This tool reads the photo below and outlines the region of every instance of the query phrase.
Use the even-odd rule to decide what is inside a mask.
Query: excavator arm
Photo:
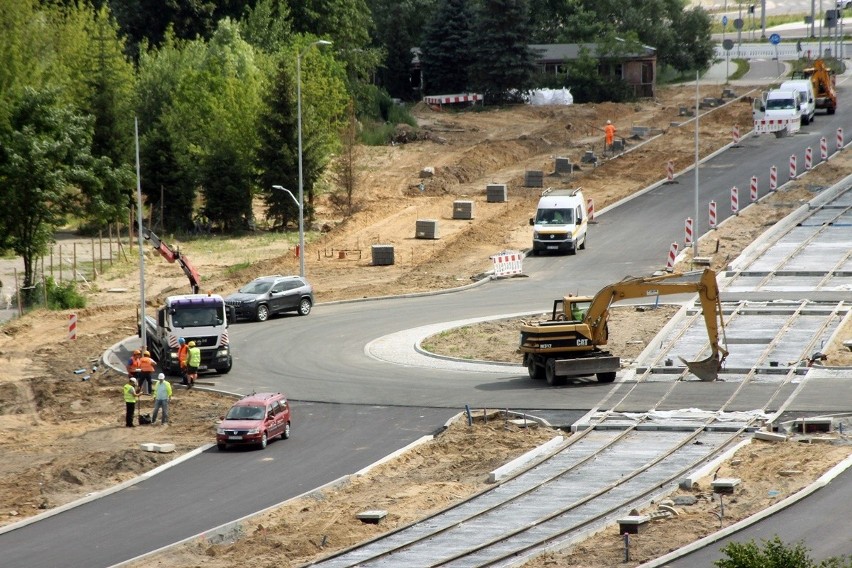
[[[605,287],[595,295],[582,321],[589,327],[592,342],[597,345],[606,343],[606,326],[609,315],[609,307],[615,302],[636,298],[687,293],[697,293],[701,302],[704,320],[709,339],[711,353],[710,357],[702,361],[684,362],[693,374],[706,381],[715,380],[728,351],[720,345],[720,329],[724,334],[724,323],[715,272],[709,268],[699,273],[674,274],[652,277],[629,278]],[[697,275],[701,275],[698,280],[686,280]]]
[[[187,257],[181,254],[179,250],[174,249],[164,242],[150,229],[144,228],[143,233],[144,238],[150,241],[155,250],[170,263],[178,263],[189,280],[192,291],[195,294],[199,293],[200,285],[200,277],[199,275]]]

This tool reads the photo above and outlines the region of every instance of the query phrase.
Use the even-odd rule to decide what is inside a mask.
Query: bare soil
[[[310,233],[305,262],[319,302],[455,287],[490,269],[490,256],[505,249],[523,250],[529,243],[528,221],[539,191],[521,186],[525,170],[544,170],[546,186],[582,186],[598,210],[665,176],[661,165],[672,158],[678,171],[693,162],[692,126],[675,127],[679,104],[689,104],[695,95],[694,87],[662,89],[659,100],[627,105],[579,105],[563,108],[518,108],[456,113],[417,108],[416,115],[431,139],[392,147],[363,149],[357,213],[344,220],[323,202],[317,204],[320,216]],[[171,406],[172,426],[123,428],[122,376],[99,365],[98,358],[107,346],[134,334],[139,281],[136,261],[125,239],[124,254],[84,287],[91,307],[78,311],[78,340],[65,340],[68,313],[34,312],[0,327],[0,453],[0,525],[6,525],[131,478],[213,439],[213,425],[231,401],[211,392],[176,390]],[[518,429],[497,419],[468,428],[461,425],[344,486],[295,503],[246,525],[244,540],[231,544],[193,543],[143,562],[147,566],[231,566],[238,562],[272,566],[271,552],[284,553],[290,566],[411,521],[483,488],[488,471],[556,434],[542,428]],[[184,239],[160,235],[192,258],[208,291],[227,293],[258,274],[298,272],[294,234],[261,233],[239,238]],[[720,270],[762,231],[811,197],[815,186],[827,186],[850,172],[850,158],[845,154],[744,212],[700,243],[700,254],[713,257],[713,267]],[[568,156],[575,164],[586,150],[601,151],[603,134],[596,129],[610,117],[624,136],[635,124],[659,129],[662,134],[648,141],[628,140],[629,153],[565,177],[553,175],[553,156]],[[826,452],[826,446],[788,443],[791,454],[767,454],[765,463],[741,459],[739,467],[756,472],[797,462],[795,481],[805,484],[843,456]],[[468,333],[458,357],[516,361],[514,322],[496,322]],[[627,308],[622,322],[610,327],[619,352],[628,357],[665,322],[665,310],[638,313]],[[734,103],[701,118],[702,156],[728,142],[732,124],[747,125],[751,111],[747,103]],[[146,297],[153,306],[165,295],[188,291],[181,270],[148,251],[146,263]],[[693,523],[668,522],[664,538],[641,535],[649,557],[714,528],[718,519],[698,512]],[[391,266],[371,266],[371,244],[394,244],[396,263]],[[381,526],[363,525],[352,517],[357,510],[382,506],[390,516]],[[439,222],[440,240],[414,239],[417,219],[433,219]],[[486,203],[483,186],[491,182],[508,183],[509,199],[506,203]],[[582,566],[609,566],[608,545],[592,546]],[[452,220],[453,201],[461,199],[474,201],[474,220]],[[141,442],[175,442],[176,454],[150,454],[138,449]],[[848,350],[830,345],[828,364],[852,365]],[[4,291],[12,290],[12,261],[0,260]],[[748,506],[725,513],[745,515],[768,504],[756,494]],[[771,489],[776,500],[796,489],[779,483]],[[422,168],[434,167],[433,177],[420,178]],[[701,96],[718,96],[720,87],[711,87]],[[827,456],[824,462],[813,456],[815,448]],[[92,242],[82,238],[80,256]],[[566,565],[560,557],[546,565]]]

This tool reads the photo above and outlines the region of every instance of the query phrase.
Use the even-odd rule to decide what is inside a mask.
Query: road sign
[[[734,21],[734,26],[737,30],[741,30],[743,27],[744,23],[743,19],[737,17]]]
[[[781,38],[779,34],[775,33],[773,33],[772,35],[771,33],[769,40],[772,45],[777,45],[781,42]]]
[[[729,51],[733,48],[734,44],[734,41],[730,39],[725,39],[722,44],[723,48],[727,51]]]
[[[723,15],[722,20],[721,19],[723,27],[728,25],[728,19],[727,15]]]

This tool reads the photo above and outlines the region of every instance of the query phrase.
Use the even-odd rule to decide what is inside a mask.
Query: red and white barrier
[[[836,142],[836,149],[839,151],[843,149],[843,131],[842,127],[837,129]]]
[[[738,188],[735,186],[730,189],[731,211],[733,215],[738,215],[739,204],[738,203]]]
[[[667,181],[671,183],[674,179],[674,165],[673,161],[668,161],[666,167]]]
[[[685,221],[685,235],[684,244],[686,248],[691,245],[693,241],[693,218],[687,217]]]
[[[795,179],[797,175],[797,158],[795,154],[790,156],[789,167],[789,179]]]
[[[68,331],[67,336],[69,340],[76,340],[77,336],[77,315],[72,313],[68,317]]]
[[[827,139],[824,137],[820,137],[820,146],[821,160],[825,162],[828,158],[828,152]]]
[[[714,230],[717,226],[717,205],[715,201],[709,201],[709,227]]]
[[[482,94],[466,93],[464,94],[458,94],[434,96],[428,96],[424,97],[424,101],[428,104],[447,104],[467,102],[477,102],[482,100]]]
[[[668,256],[666,267],[667,272],[673,272],[674,265],[677,255],[678,249],[679,247],[677,243],[672,243]]]
[[[805,170],[808,171],[812,169],[812,149],[811,147],[807,147],[805,151]]]
[[[504,251],[496,255],[491,256],[494,269],[494,276],[507,276],[522,273],[522,263],[523,255],[517,251]]]
[[[740,134],[738,125],[734,125],[732,129],[732,136],[733,142],[734,144],[738,144],[740,140]]]
[[[770,169],[769,186],[770,191],[777,191],[777,168],[774,164]]]
[[[592,198],[587,198],[587,202],[588,222],[593,222],[594,220],[594,202]]]
[[[752,176],[750,183],[750,201],[753,203],[758,201],[758,179],[756,176]]]

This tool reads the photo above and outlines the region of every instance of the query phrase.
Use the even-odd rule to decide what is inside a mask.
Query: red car
[[[216,442],[219,450],[225,450],[228,445],[257,445],[262,449],[266,447],[269,440],[279,436],[283,439],[289,438],[291,423],[291,409],[285,395],[278,393],[256,393],[243,398],[232,406],[217,427]]]

